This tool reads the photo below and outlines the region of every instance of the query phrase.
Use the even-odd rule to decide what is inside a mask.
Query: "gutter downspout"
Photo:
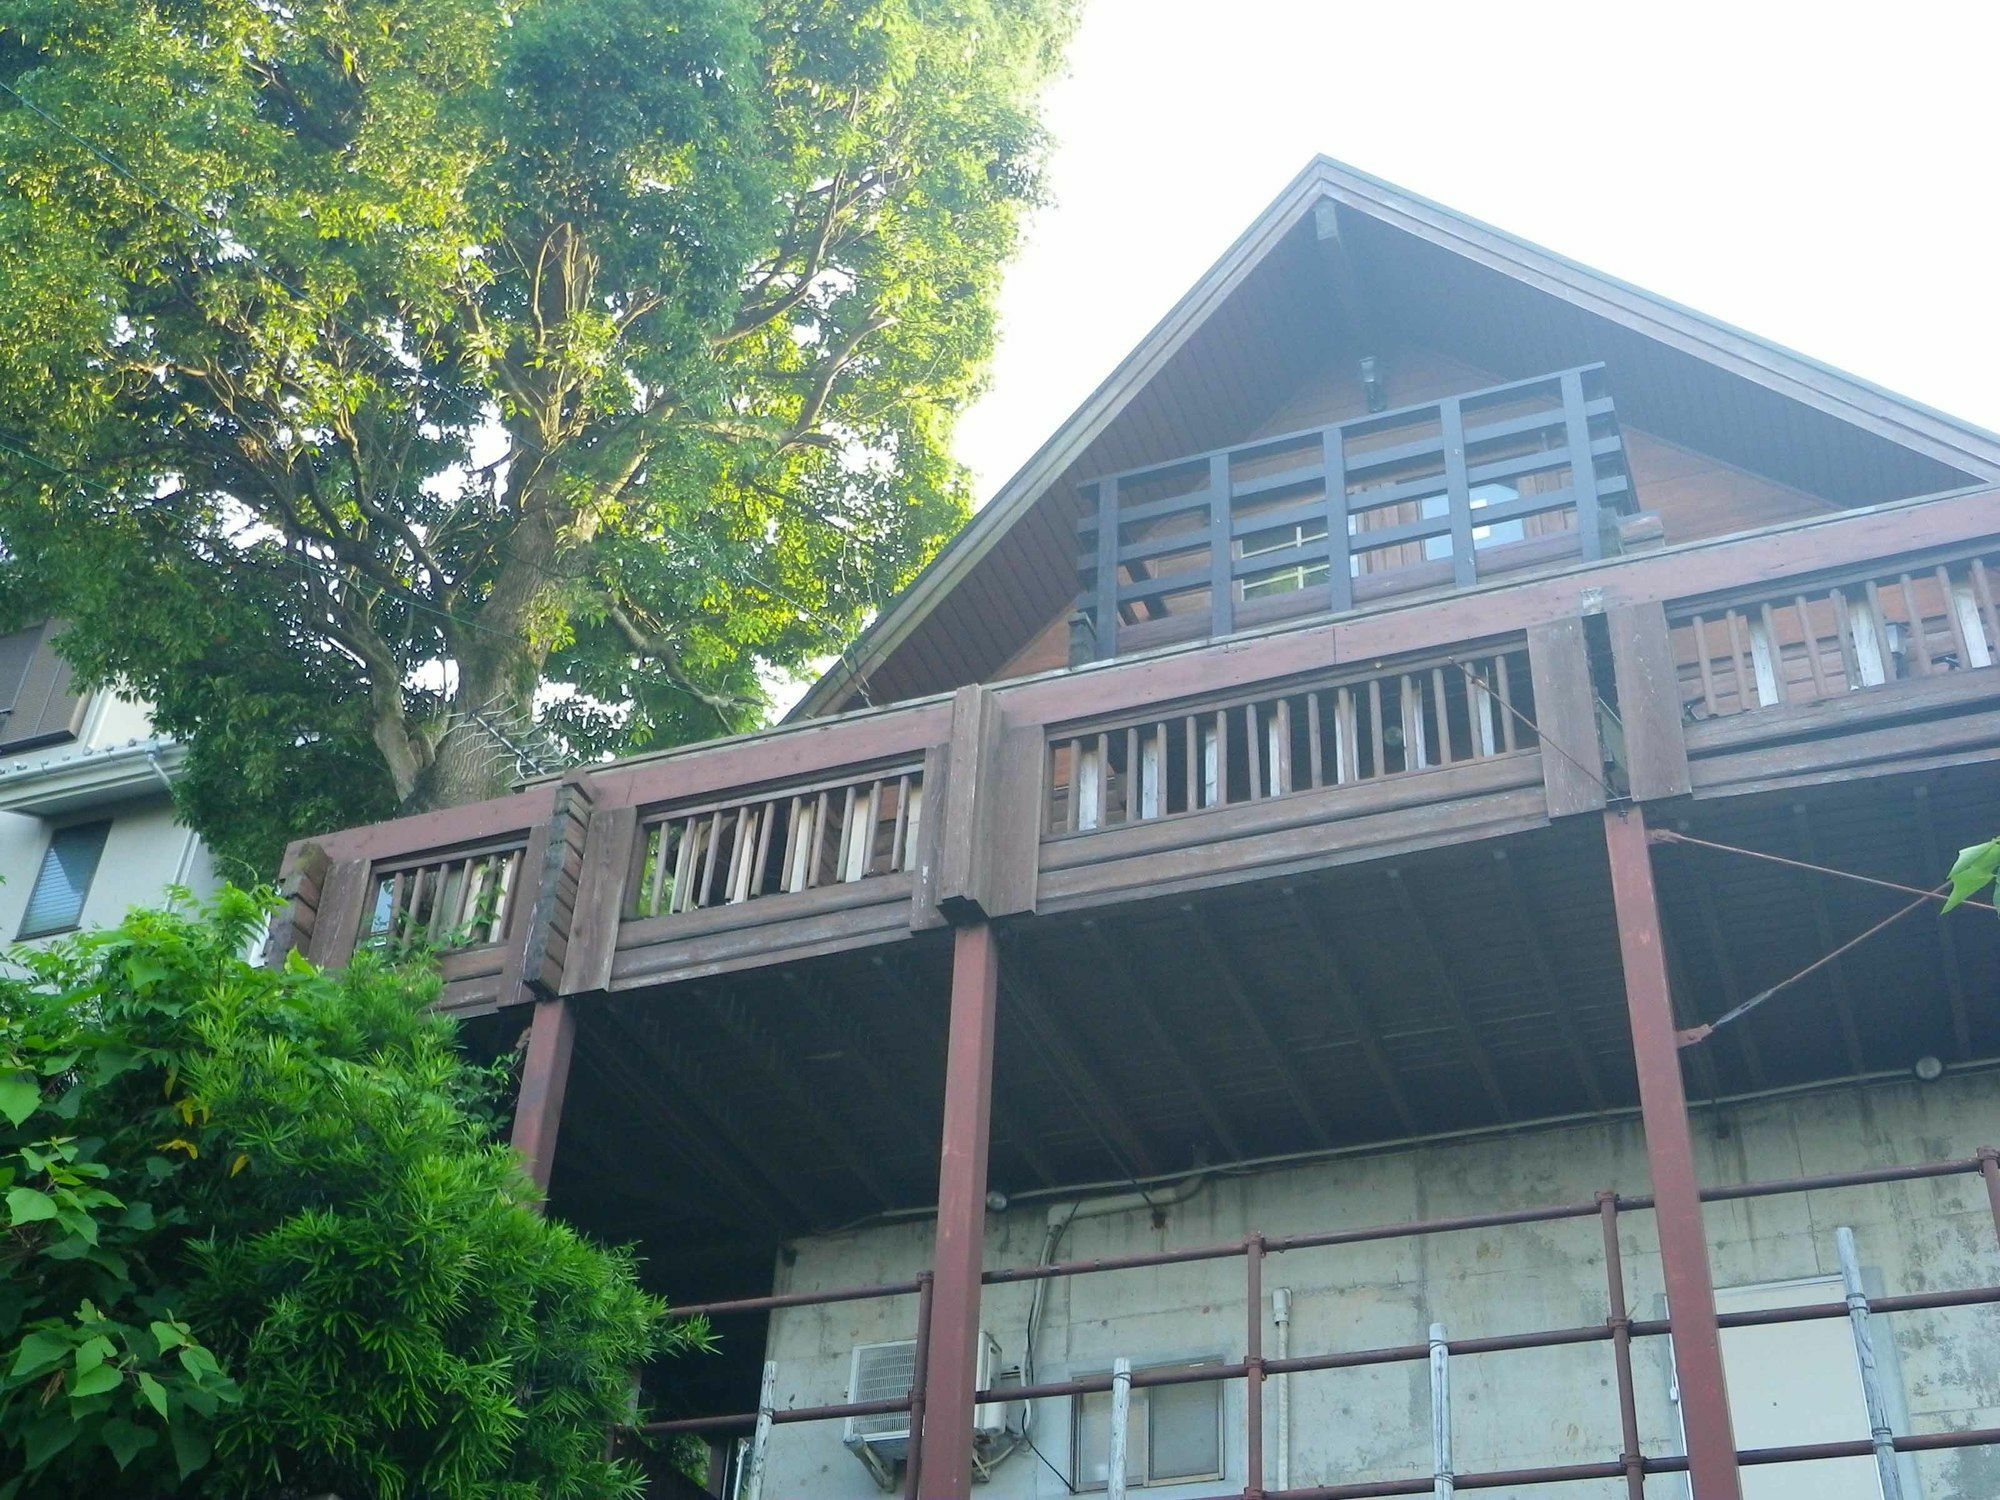
[[[199,842],[199,835],[194,829],[188,828],[177,863],[173,884],[186,888],[191,873],[194,856]],[[145,751],[145,760],[160,781],[171,798],[174,790],[173,782],[155,750],[150,748]]]

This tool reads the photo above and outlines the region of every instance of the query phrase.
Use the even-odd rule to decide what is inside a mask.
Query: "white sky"
[[[1067,78],[1049,98],[1054,207],[1039,217],[1003,289],[1003,339],[988,394],[961,424],[959,446],[983,504],[1314,153],[1323,152],[1559,252],[1975,422],[2000,429],[2000,299],[1993,292],[2000,235],[2000,5],[1791,3],[1446,3],[1442,0],[1089,0]]]

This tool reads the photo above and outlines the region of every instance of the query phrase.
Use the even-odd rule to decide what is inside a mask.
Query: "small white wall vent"
[[[903,1398],[909,1391],[914,1377],[916,1346],[912,1340],[855,1345],[852,1354],[848,1402],[856,1403]],[[906,1411],[879,1415],[850,1417],[844,1422],[843,1443],[853,1451],[868,1450],[864,1461],[873,1473],[880,1464],[902,1462],[907,1454],[910,1423]],[[1004,1403],[982,1404],[974,1409],[974,1438],[996,1440],[1006,1432],[1006,1409]],[[1001,1350],[991,1334],[981,1333],[975,1388],[992,1389]]]

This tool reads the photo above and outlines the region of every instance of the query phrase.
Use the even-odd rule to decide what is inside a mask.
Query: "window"
[[[63,827],[54,832],[37,874],[17,936],[26,939],[70,931],[79,924],[85,900],[101,858],[110,824],[102,822]]]
[[[1287,551],[1326,538],[1327,520],[1320,519],[1267,529],[1246,536],[1238,543],[1237,554],[1243,560]],[[1292,564],[1247,580],[1241,585],[1241,598],[1249,600],[1280,595],[1325,582],[1329,573],[1329,563],[1322,561]]]
[[[1221,1382],[1205,1382],[1132,1389],[1127,1432],[1127,1485],[1151,1485],[1222,1478]],[[1101,1491],[1108,1487],[1111,1394],[1106,1392],[1085,1395],[1075,1400],[1071,1482],[1079,1491]],[[1193,1369],[1216,1361],[1151,1368]]]

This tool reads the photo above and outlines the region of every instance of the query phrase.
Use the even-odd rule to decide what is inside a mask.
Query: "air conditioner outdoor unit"
[[[859,1345],[853,1348],[848,1400],[854,1403],[901,1398],[909,1391],[914,1376],[916,1343],[908,1340]],[[906,1458],[910,1423],[906,1411],[846,1419],[842,1442],[852,1450],[865,1446],[876,1459],[896,1463]],[[1006,1433],[1006,1409],[1004,1403],[993,1402],[976,1406],[973,1413],[974,1437],[978,1439],[997,1439]],[[996,1340],[989,1334],[981,1332],[975,1388],[991,1390],[1001,1353]]]

